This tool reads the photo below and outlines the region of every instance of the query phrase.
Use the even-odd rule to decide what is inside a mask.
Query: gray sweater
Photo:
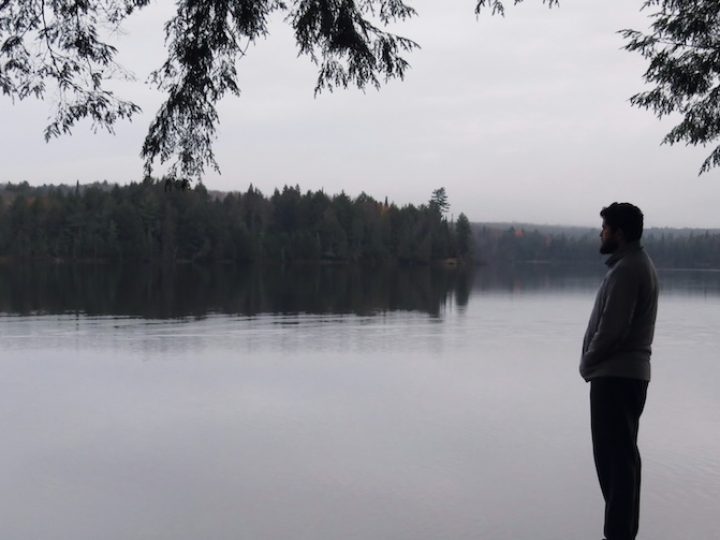
[[[633,242],[611,256],[606,262],[609,269],[599,289],[584,338],[580,366],[580,374],[587,381],[597,377],[613,376],[645,380],[650,381],[650,358],[657,310],[658,292],[658,281],[653,263],[639,242]]]

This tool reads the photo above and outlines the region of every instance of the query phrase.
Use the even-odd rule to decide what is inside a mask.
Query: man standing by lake
[[[643,230],[643,215],[639,208],[629,203],[614,203],[600,211],[602,225],[600,253],[610,255],[606,262],[609,269],[599,289],[583,342],[580,373],[590,384],[591,427],[594,459],[600,486],[605,501],[604,532],[606,540],[634,540],[638,532],[641,473],[641,461],[637,443],[639,419],[644,407],[650,375],[650,357],[657,310],[658,284],[654,265],[640,243]]]

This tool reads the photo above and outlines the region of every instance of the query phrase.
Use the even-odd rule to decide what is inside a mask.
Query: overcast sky
[[[645,63],[640,57],[621,50],[623,40],[615,31],[627,27],[642,28],[648,23],[638,0],[561,1],[561,8],[549,10],[538,0],[528,0],[514,8],[508,0],[506,17],[473,16],[474,0],[410,0],[420,16],[396,29],[423,46],[408,57],[412,67],[404,81],[393,81],[378,91],[338,91],[313,97],[317,68],[306,58],[298,58],[290,28],[280,17],[272,21],[270,36],[251,47],[238,66],[242,96],[224,99],[220,107],[221,123],[215,149],[222,175],[210,171],[203,180],[208,189],[245,191],[251,183],[267,194],[284,184],[356,195],[363,191],[379,199],[386,197],[399,204],[426,202],[434,188],[445,186],[454,216],[464,211],[472,221],[514,221],[598,226],[598,210],[612,201],[631,201],[643,208],[648,226],[720,227],[720,169],[698,177],[697,172],[710,148],[659,145],[672,120],[660,122],[651,113],[629,107],[628,98],[641,88]],[[119,93],[137,102],[145,111],[131,124],[118,124],[116,135],[92,134],[86,122],[76,127],[72,136],[44,143],[42,132],[50,112],[50,103],[29,100],[15,105],[0,96],[0,182],[63,183],[102,181],[125,183],[142,178],[141,144],[163,96],[142,82],[164,59],[162,24],[172,14],[173,2],[160,0],[128,19],[118,43],[121,64],[134,72],[139,82],[115,84]]]

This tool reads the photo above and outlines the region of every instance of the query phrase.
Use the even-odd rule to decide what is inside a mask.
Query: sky
[[[323,189],[327,193],[366,194],[401,205],[427,203],[434,188],[445,187],[454,217],[463,212],[473,221],[599,226],[599,210],[613,201],[631,201],[645,212],[646,226],[720,228],[720,168],[698,177],[700,165],[712,148],[660,145],[660,141],[678,118],[659,120],[650,112],[630,107],[629,96],[643,89],[644,59],[623,50],[619,29],[647,27],[647,12],[640,12],[640,0],[610,0],[562,1],[559,8],[549,9],[538,0],[528,0],[514,7],[509,0],[505,17],[473,14],[474,0],[408,0],[418,10],[418,17],[393,27],[395,31],[418,42],[422,48],[407,55],[411,66],[404,81],[391,81],[379,90],[341,90],[314,96],[317,69],[307,57],[298,57],[291,30],[279,15],[271,21],[269,36],[250,46],[247,56],[238,62],[240,97],[231,96],[220,102],[218,138],[214,147],[221,175],[209,169],[202,182],[210,190],[245,191],[251,183],[269,196],[276,187],[298,184],[303,191]],[[49,101],[28,100],[14,103],[0,95],[0,182],[63,183],[106,181],[124,184],[142,179],[143,171],[139,153],[146,131],[164,96],[145,82],[149,73],[165,60],[162,25],[172,15],[174,2],[159,0],[127,19],[123,34],[116,37],[120,63],[135,74],[136,82],[115,82],[112,88],[144,109],[131,123],[117,124],[115,135],[91,132],[89,121],[78,124],[71,135],[45,143],[42,134],[52,107]]]

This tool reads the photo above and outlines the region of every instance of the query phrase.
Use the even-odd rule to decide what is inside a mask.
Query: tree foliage
[[[177,0],[177,11],[165,27],[167,59],[150,77],[150,81],[168,96],[151,123],[141,151],[148,175],[157,160],[170,163],[170,173],[179,177],[199,178],[207,166],[218,168],[212,148],[219,119],[215,105],[225,94],[239,95],[236,64],[258,38],[268,35],[269,17],[279,11],[293,28],[299,53],[310,58],[319,68],[315,92],[350,87],[379,87],[389,79],[403,78],[409,65],[405,55],[419,46],[415,41],[388,31],[392,24],[417,15],[410,4],[401,0]],[[141,108],[107,89],[109,79],[130,76],[115,60],[118,51],[105,37],[116,31],[127,17],[149,4],[149,0],[0,0],[0,90],[12,99],[43,98],[57,86],[58,95],[50,122],[45,130],[46,140],[71,132],[79,120],[90,118],[94,130],[105,129],[111,132],[119,119],[132,119]],[[504,14],[504,4],[498,0],[475,0],[476,13],[487,7],[492,13]],[[551,6],[558,0],[542,0]]]
[[[150,0],[0,0],[0,88],[5,95],[22,100],[28,97],[43,98],[48,90],[47,82],[55,83],[60,95],[51,121],[45,131],[45,139],[70,132],[76,121],[82,118],[90,118],[94,129],[103,128],[111,130],[119,118],[130,118],[140,110],[138,106],[117,96],[103,86],[109,77],[127,75],[115,61],[116,49],[99,38],[99,21],[105,26],[117,28],[121,21],[135,9],[146,5]]]
[[[470,259],[471,251],[458,252],[458,246],[465,246],[470,240],[464,237],[458,241],[456,228],[428,205],[402,207],[377,201],[366,194],[351,198],[343,193],[333,196],[286,186],[267,197],[251,186],[245,193],[209,193],[200,182],[191,190],[171,181],[156,181],[148,177],[144,182],[120,187],[105,183],[86,186],[54,186],[32,187],[26,184],[0,186],[0,258],[127,261],[152,260],[173,263],[179,261],[290,262],[355,262],[375,264],[393,262],[415,265],[457,257]]]
[[[458,255],[462,258],[472,258],[474,250],[473,245],[473,234],[470,222],[466,215],[464,213],[460,213],[456,222],[455,230],[457,241],[457,247]]]
[[[483,9],[489,9],[493,15],[497,14],[503,16],[505,15],[505,11],[504,2],[501,0],[477,0],[475,12],[478,16],[481,13]],[[544,5],[546,4],[550,7],[559,5],[559,0],[542,0]],[[523,0],[513,0],[513,4],[518,4],[523,2]]]
[[[212,150],[218,119],[216,104],[226,94],[238,94],[236,63],[246,52],[249,45],[268,33],[268,19],[275,12],[284,12],[293,29],[300,54],[308,56],[320,67],[315,92],[353,85],[358,87],[377,86],[388,79],[404,77],[408,64],[403,55],[418,46],[411,40],[387,31],[388,24],[413,16],[416,12],[401,0],[213,0],[178,0],[176,13],[165,27],[168,56],[162,66],[151,74],[151,82],[167,93],[167,97],[150,125],[142,150],[148,173],[156,159],[171,163],[171,172],[180,176],[199,177],[207,164],[218,168]],[[112,131],[117,119],[130,119],[141,110],[138,106],[117,96],[106,87],[109,78],[128,75],[115,61],[117,49],[102,36],[118,28],[129,15],[148,4],[150,0],[0,0],[0,90],[13,99],[44,98],[48,91],[48,81],[56,84],[59,94],[52,119],[45,131],[46,140],[70,131],[80,119],[89,118],[95,129],[102,128]]]
[[[440,216],[444,216],[448,211],[450,206],[446,192],[445,187],[441,187],[433,190],[432,195],[429,202],[429,207],[437,212]]]
[[[573,228],[521,226],[500,227],[496,225],[473,224],[473,242],[479,263],[556,262],[566,265],[587,264],[599,269],[598,263],[603,257],[599,252],[598,230],[594,228],[583,229]],[[661,268],[720,268],[720,230],[650,228],[644,232],[642,241],[657,266]]]
[[[671,144],[683,142],[689,145],[708,144],[716,141],[720,135],[720,2],[713,0],[648,0],[643,3],[643,9],[652,9],[650,29],[648,33],[630,29],[621,31],[627,42],[625,49],[638,52],[650,62],[643,79],[652,87],[631,97],[632,105],[653,111],[659,118],[678,112],[683,118],[664,138],[663,142]],[[720,164],[720,146],[716,146],[702,164],[700,174]]]

